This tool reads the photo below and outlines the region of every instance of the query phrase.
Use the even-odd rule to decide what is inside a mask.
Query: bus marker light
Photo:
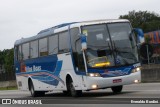
[[[98,88],[98,85],[94,85],[96,84],[92,85],[93,90],[94,89]]]
[[[134,83],[139,83],[139,80],[134,80]]]

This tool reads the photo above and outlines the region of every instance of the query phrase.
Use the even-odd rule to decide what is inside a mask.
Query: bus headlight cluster
[[[99,73],[88,73],[87,75],[91,77],[101,77]]]
[[[134,69],[133,68],[132,73],[134,73],[140,71],[140,67],[138,67]]]

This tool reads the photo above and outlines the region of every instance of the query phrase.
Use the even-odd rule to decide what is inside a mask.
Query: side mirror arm
[[[87,48],[87,36],[83,34],[81,36],[81,40],[82,50],[86,50]]]

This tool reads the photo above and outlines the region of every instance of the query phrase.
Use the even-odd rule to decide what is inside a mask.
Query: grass
[[[0,87],[0,90],[17,90],[19,88],[15,87]]]

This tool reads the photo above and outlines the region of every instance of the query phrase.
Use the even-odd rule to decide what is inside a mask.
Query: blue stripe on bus
[[[88,68],[88,73],[101,73],[99,74],[103,77],[114,77],[128,75],[131,73],[132,69],[134,69],[134,67],[133,66],[129,66],[127,67],[126,65],[125,67],[115,68],[100,69],[96,68],[98,69],[94,68]]]
[[[31,76],[32,78],[45,83],[51,85],[57,86],[59,82],[59,81],[64,85],[65,85],[64,81],[60,78],[59,79],[59,74],[61,70],[62,66],[62,61],[58,61],[56,65],[56,68],[54,72],[52,72],[45,70],[36,71],[26,72],[20,73],[16,73],[17,76],[22,76],[27,77]]]

